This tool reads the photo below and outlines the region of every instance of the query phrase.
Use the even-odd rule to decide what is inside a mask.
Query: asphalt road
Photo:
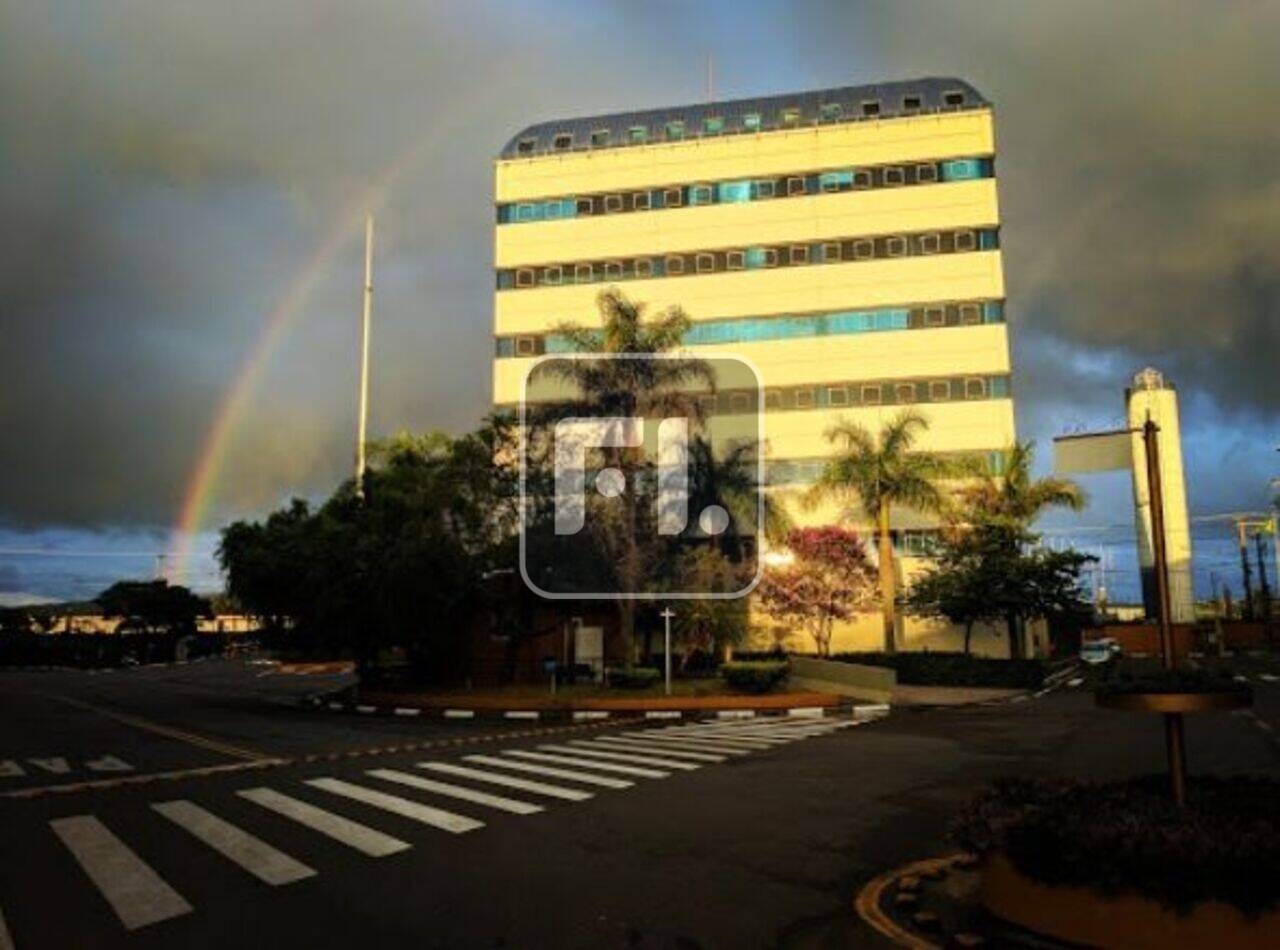
[[[284,704],[328,681],[275,675],[239,661],[212,661],[183,667],[125,670],[109,674],[0,672],[0,908],[16,948],[113,947],[836,947],[880,945],[856,920],[851,904],[860,884],[883,869],[949,850],[944,834],[951,814],[984,781],[1002,774],[1124,776],[1163,767],[1159,718],[1097,710],[1084,687],[999,706],[898,713],[870,724],[775,722],[698,726],[619,724],[534,729],[527,723],[399,720],[302,711]],[[1259,699],[1250,715],[1208,714],[1188,719],[1188,755],[1194,771],[1280,773],[1280,683],[1251,672]],[[30,794],[32,789],[122,779],[132,783]],[[412,752],[375,751],[407,742],[420,746]],[[648,739],[623,736],[648,728]]]

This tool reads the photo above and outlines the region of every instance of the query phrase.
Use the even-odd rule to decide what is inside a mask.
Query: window
[[[714,197],[714,187],[708,184],[698,184],[690,187],[690,205],[705,205],[713,203]]]
[[[592,147],[602,147],[608,145],[610,136],[609,129],[599,129],[591,132],[591,143]]]
[[[962,325],[973,325],[982,323],[982,316],[981,309],[978,304],[972,303],[968,303],[959,305],[959,320]]]
[[[900,257],[907,255],[907,238],[900,236],[891,236],[886,239],[886,255],[890,257]]]
[[[775,182],[772,180],[761,180],[756,183],[755,193],[755,197],[759,199],[772,199],[775,195]]]
[[[563,272],[561,266],[552,266],[544,269],[542,283],[546,285],[559,285],[562,281]]]
[[[936,233],[922,235],[919,240],[921,254],[936,254],[940,252],[941,248],[941,236]]]
[[[884,183],[886,187],[905,185],[905,170],[899,166],[890,166],[885,168],[883,173]]]
[[[511,338],[506,338],[500,337],[496,339],[496,356],[499,358],[508,358],[515,355],[514,342]]]
[[[864,385],[861,388],[861,401],[863,405],[880,405],[882,401],[882,389],[880,385],[876,384]]]
[[[972,377],[965,380],[965,397],[969,399],[981,399],[985,397],[986,393],[986,385],[984,379],[977,377]]]
[[[577,264],[575,267],[575,282],[580,283],[592,282],[593,278],[593,268],[591,264]]]
[[[738,392],[730,395],[730,412],[737,414],[743,414],[751,410],[749,394]]]
[[[666,123],[665,130],[667,140],[679,140],[684,138],[685,132],[685,122],[677,120]]]
[[[576,213],[579,215],[590,215],[594,213],[593,203],[593,199],[589,197],[581,197],[576,199]]]
[[[861,103],[862,113],[863,117],[877,117],[881,114],[880,100],[865,100]]]
[[[841,249],[841,245],[837,242],[830,242],[822,244],[822,257],[824,262],[838,262],[842,259]]]
[[[742,119],[742,125],[745,131],[757,132],[761,130],[762,124],[761,113],[746,113]]]
[[[805,409],[812,408],[813,404],[813,389],[800,389],[795,392],[795,403],[797,409]]]
[[[806,183],[804,177],[794,176],[786,179],[787,195],[802,195],[806,193]]]
[[[838,103],[828,103],[820,106],[820,119],[824,122],[835,122],[840,120],[842,113],[842,106]]]
[[[635,276],[640,279],[652,277],[652,260],[645,258],[637,258],[634,264]]]
[[[929,383],[929,399],[936,402],[950,400],[951,396],[951,385],[949,380],[934,380]]]
[[[520,140],[517,145],[517,154],[526,155],[533,153],[537,142],[536,138],[526,138]]]
[[[710,116],[703,119],[702,126],[704,134],[718,134],[723,131],[724,125],[724,118],[720,116]]]
[[[698,406],[703,416],[710,416],[716,413],[716,405],[717,401],[714,395],[702,396],[698,397]]]
[[[917,388],[915,383],[908,382],[895,384],[894,389],[895,401],[899,404],[910,404],[916,402],[917,398]]]
[[[921,164],[916,167],[916,180],[920,183],[927,183],[936,182],[938,178],[937,166],[933,164]]]
[[[632,205],[634,210],[639,211],[650,210],[650,195],[648,191],[633,193],[632,200]]]
[[[791,264],[796,265],[808,264],[809,260],[809,249],[808,245],[792,245],[789,250],[789,259]]]
[[[829,406],[848,406],[848,391],[847,387],[841,386],[836,387],[829,387],[827,392]]]
[[[717,200],[721,203],[738,203],[750,201],[752,197],[753,182],[749,180],[722,182],[717,186]]]
[[[874,244],[872,240],[868,239],[860,239],[853,242],[853,256],[855,260],[862,260],[869,259],[874,257]]]
[[[537,342],[536,338],[530,337],[518,337],[516,340],[516,353],[520,356],[529,356],[536,355],[537,349]]]
[[[566,150],[572,147],[573,137],[571,134],[563,133],[555,136],[553,143],[553,147],[557,150]]]
[[[696,268],[699,273],[713,272],[715,268],[715,258],[714,254],[708,253],[701,253],[696,256]]]
[[[782,404],[781,393],[775,389],[766,389],[764,396],[764,404],[766,410],[777,410],[781,408]]]
[[[681,206],[683,202],[683,193],[681,188],[677,187],[664,189],[664,207],[669,208],[676,208]]]
[[[752,247],[745,250],[745,264],[748,269],[756,269],[764,267],[774,267],[777,263],[777,251],[772,248]]]
[[[926,327],[941,327],[946,325],[945,308],[941,306],[929,306],[924,309],[924,323]]]
[[[515,210],[516,212],[516,220],[521,222],[532,221],[535,219],[536,209],[534,205],[526,203],[516,204]]]
[[[742,251],[729,251],[726,256],[726,266],[728,270],[741,270],[745,268],[745,253]]]
[[[623,196],[616,194],[604,196],[604,209],[606,213],[614,213],[623,211]]]
[[[953,108],[962,106],[966,100],[963,91],[953,90],[944,93],[943,100],[945,106]]]
[[[956,231],[955,238],[955,248],[956,252],[973,251],[977,243],[975,233],[971,230]]]
[[[647,139],[647,127],[643,126],[631,126],[628,131],[628,141],[632,144],[643,144]]]
[[[796,127],[800,124],[801,112],[799,108],[787,108],[780,111],[780,124],[786,128],[792,128]]]
[[[520,269],[516,271],[516,287],[532,287],[535,283],[535,272],[531,269]]]
[[[918,112],[921,107],[921,99],[919,95],[908,95],[903,97],[902,102],[902,109],[904,113],[911,113]]]
[[[856,189],[867,189],[873,186],[872,172],[868,169],[856,169],[853,175],[853,187]]]
[[[667,258],[663,265],[663,269],[668,277],[677,277],[684,273],[684,258],[673,255]]]
[[[608,280],[622,279],[624,275],[624,263],[617,261],[605,262],[604,268],[605,272],[605,278]]]

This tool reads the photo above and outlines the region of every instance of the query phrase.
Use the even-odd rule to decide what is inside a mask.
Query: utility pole
[[[1251,580],[1251,570],[1248,553],[1245,522],[1241,519],[1237,521],[1238,541],[1241,559],[1243,583],[1243,595],[1244,599],[1242,607],[1243,619],[1250,621],[1254,619],[1252,584]]]
[[[1264,551],[1263,530],[1257,529],[1254,535],[1259,577],[1261,619],[1265,622],[1269,622],[1271,618],[1271,592],[1269,587],[1264,558]]]
[[[372,275],[374,220],[371,213],[366,216],[366,244],[362,323],[361,362],[356,456],[355,489],[357,499],[364,499],[364,479],[366,468],[366,443],[368,400],[370,336],[373,288]]]

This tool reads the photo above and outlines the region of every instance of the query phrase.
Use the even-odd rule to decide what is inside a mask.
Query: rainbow
[[[475,113],[475,109],[450,109],[451,121],[432,124],[428,132],[412,141],[379,176],[343,209],[298,273],[294,277],[268,317],[245,362],[236,375],[214,417],[185,488],[177,521],[171,532],[166,559],[166,574],[172,581],[188,576],[195,540],[207,519],[233,438],[272,357],[337,255],[362,232],[365,215],[379,211],[400,179],[448,136],[460,116]]]

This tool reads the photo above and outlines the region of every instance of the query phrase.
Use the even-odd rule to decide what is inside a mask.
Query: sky
[[[220,408],[255,353],[262,361],[210,496],[189,581],[216,586],[210,551],[228,519],[259,515],[293,496],[322,497],[349,471],[353,450],[364,207],[379,218],[370,432],[470,428],[486,412],[491,356],[492,157],[519,128],[543,119],[703,101],[710,56],[717,99],[934,75],[965,77],[995,103],[1000,193],[1019,435],[1039,442],[1044,466],[1053,434],[1118,422],[1126,379],[1147,364],[1161,368],[1180,391],[1189,492],[1194,514],[1265,507],[1280,466],[1280,162],[1275,90],[1280,89],[1280,5],[1266,0],[1171,0],[786,2],[335,0],[118,0],[112,3],[0,0],[0,504],[0,598],[84,596],[122,573],[149,574],[169,539]],[[1080,524],[1111,525],[1132,519],[1126,486],[1102,483]],[[256,344],[291,300],[273,350]]]

